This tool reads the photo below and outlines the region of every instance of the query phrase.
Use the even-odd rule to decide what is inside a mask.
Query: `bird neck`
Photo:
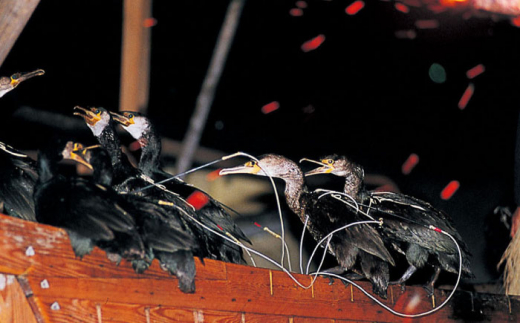
[[[145,175],[151,176],[154,171],[160,168],[161,141],[157,135],[153,130],[151,130],[145,133],[144,133],[142,137],[138,139],[138,141],[141,147],[141,155],[139,163],[139,168]]]
[[[354,198],[355,198],[359,195],[362,190],[363,186],[363,182],[362,181],[359,177],[354,174],[351,173],[346,176],[345,184],[344,189],[344,193],[349,195]]]
[[[295,176],[291,176],[290,178],[282,178],[285,182],[285,190],[284,192],[287,203],[290,209],[304,222],[305,220],[305,211],[304,196],[308,191],[304,181],[303,174],[301,172]]]
[[[120,141],[111,122],[107,127],[105,127],[101,133],[97,138],[102,147],[107,151],[110,157],[112,165],[114,166],[119,163],[120,163],[121,159],[122,153],[120,146]]]

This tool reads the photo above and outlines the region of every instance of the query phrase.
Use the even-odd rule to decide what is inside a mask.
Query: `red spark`
[[[308,52],[317,48],[325,41],[325,36],[322,34],[319,35],[309,40],[302,44],[301,48],[303,52]]]
[[[221,169],[216,169],[218,170],[213,171],[208,174],[207,175],[206,177],[208,181],[213,181],[220,177],[219,173]]]
[[[155,18],[151,17],[150,18],[146,18],[143,22],[143,27],[148,28],[155,26],[157,24],[157,20]]]
[[[135,141],[131,143],[130,142],[129,149],[131,151],[136,151],[140,149],[141,149],[141,145],[140,145],[139,141]]]
[[[460,183],[458,181],[454,180],[453,180],[443,189],[441,193],[441,197],[443,200],[447,200],[450,199],[459,188],[460,187]]]
[[[262,226],[256,222],[254,222],[254,226],[255,225],[260,228],[262,228]]]
[[[349,15],[354,15],[358,13],[365,5],[364,1],[358,0],[349,5],[345,10],[345,12]]]
[[[209,199],[207,195],[199,191],[194,191],[186,200],[189,204],[193,206],[196,210],[199,210],[205,206],[209,201]]]
[[[290,15],[295,17],[298,16],[302,16],[303,14],[303,10],[299,8],[294,8],[290,9],[289,13]]]
[[[511,22],[514,26],[519,27],[520,27],[520,16],[518,16],[516,17],[511,19]]]
[[[267,104],[262,107],[261,110],[263,114],[267,114],[272,112],[278,109],[279,109],[279,104],[277,101],[273,101],[273,102]]]
[[[467,73],[466,74],[469,79],[472,79],[477,76],[481,74],[485,71],[485,68],[483,64],[480,64],[476,66],[467,71]]]
[[[464,109],[465,109],[474,92],[474,85],[470,83],[464,92],[458,104],[459,109],[463,110]]]
[[[296,4],[297,7],[302,9],[307,8],[307,3],[304,1],[297,1]]]
[[[413,153],[407,158],[407,159],[402,166],[402,173],[406,175],[410,174],[410,173],[413,169],[418,163],[419,161],[419,157],[417,154]]]
[[[438,28],[439,24],[438,20],[432,19],[428,20],[417,20],[415,23],[416,27],[420,29],[431,29]]]
[[[409,7],[401,3],[395,3],[395,5],[394,5],[397,10],[403,13],[409,13]]]

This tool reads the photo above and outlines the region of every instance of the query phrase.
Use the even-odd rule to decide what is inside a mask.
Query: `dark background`
[[[425,8],[410,7],[408,15],[397,11],[393,2],[369,1],[357,15],[348,16],[344,10],[352,1],[308,1],[301,17],[290,16],[289,10],[296,7],[296,1],[264,0],[246,2],[202,140],[201,145],[229,153],[240,150],[256,155],[273,152],[298,160],[302,157],[316,158],[329,153],[345,154],[365,166],[366,173],[386,175],[397,183],[402,192],[428,201],[449,213],[474,255],[473,266],[477,282],[495,281],[498,277],[496,264],[508,241],[508,232],[492,213],[497,205],[513,205],[513,161],[520,94],[518,78],[520,68],[520,30],[503,17],[475,17],[464,19],[461,13],[449,10],[436,15]],[[114,110],[118,108],[121,47],[122,1],[57,1],[47,0],[41,2],[0,70],[2,75],[42,68],[47,74],[27,82],[1,99],[2,123],[0,139],[20,149],[36,149],[58,131],[15,116],[18,107],[25,106],[70,116],[75,105],[100,106]],[[184,1],[155,1],[152,13],[158,24],[152,28],[151,77],[148,115],[156,123],[161,135],[178,140],[183,140],[229,1]],[[434,62],[446,69],[447,81],[439,85],[430,79],[428,72]],[[412,152],[420,156],[420,162],[408,176],[401,173],[401,165]],[[305,53],[300,48],[304,42],[322,33],[326,41],[316,50]],[[460,188],[450,200],[442,200],[439,193],[452,180],[460,181]],[[475,92],[464,111],[456,106],[469,83],[474,83]],[[440,27],[433,29],[417,29],[414,24],[418,19],[437,19]],[[466,71],[481,63],[487,71],[471,81],[466,76]],[[279,102],[280,109],[264,115],[260,107],[273,101]],[[394,34],[400,30],[415,30],[416,39],[399,39]],[[77,135],[89,135],[82,127]]]

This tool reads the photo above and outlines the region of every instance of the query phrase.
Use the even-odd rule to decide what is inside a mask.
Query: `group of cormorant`
[[[0,198],[4,213],[19,218],[60,227],[67,231],[74,252],[79,258],[89,254],[95,246],[104,250],[111,261],[118,263],[123,259],[130,261],[137,272],[144,272],[156,257],[163,269],[178,277],[180,290],[190,293],[195,291],[195,268],[194,257],[214,259],[241,264],[245,263],[239,241],[251,242],[232,219],[224,206],[206,193],[165,172],[160,166],[161,141],[149,119],[136,112],[110,112],[102,108],[75,107],[74,115],[80,116],[96,138],[100,145],[85,147],[78,142],[56,139],[40,149],[37,162],[8,145],[0,144]],[[433,277],[427,285],[431,293],[441,270],[458,273],[459,251],[463,260],[461,267],[465,275],[471,275],[468,258],[470,254],[448,215],[435,209],[428,203],[402,194],[374,192],[365,189],[363,168],[344,157],[333,155],[314,162],[321,166],[304,174],[298,164],[280,155],[269,154],[240,166],[221,170],[220,175],[245,173],[282,179],[285,183],[285,195],[288,206],[301,220],[315,240],[319,241],[334,232],[328,241],[327,251],[336,258],[339,266],[322,271],[355,279],[367,278],[372,284],[374,293],[385,299],[388,284],[403,283],[418,269],[430,265],[435,268]],[[304,177],[317,174],[331,174],[346,178],[343,192],[333,192],[321,189],[309,190]],[[138,167],[134,167],[123,152],[116,130],[117,123],[141,145],[141,155]],[[81,163],[94,170],[91,177],[83,177],[64,173],[59,164],[64,158]],[[0,79],[0,96],[15,88],[21,81],[45,73],[38,71]],[[395,265],[402,254],[409,266],[400,279],[391,282],[389,267]],[[341,229],[346,226],[367,220],[379,221],[379,225],[364,223]],[[190,200],[202,195],[204,203],[193,205]],[[455,238],[460,249],[445,235],[438,232],[447,232]],[[232,238],[228,240],[210,231],[215,231]]]
[[[386,299],[388,284],[404,284],[416,270],[428,264],[434,267],[434,273],[430,281],[425,287],[430,295],[441,270],[457,274],[459,270],[459,251],[463,260],[461,266],[463,275],[472,277],[469,265],[470,252],[453,226],[452,221],[447,214],[434,208],[428,203],[403,194],[369,191],[364,186],[364,169],[342,156],[333,155],[325,157],[319,161],[304,159],[322,165],[304,174],[298,164],[280,155],[268,154],[237,167],[221,169],[220,175],[237,174],[249,174],[279,178],[285,182],[284,194],[289,208],[299,217],[315,240],[320,241],[334,231],[326,250],[336,258],[338,266],[321,272],[345,276],[352,279],[367,278],[372,284],[374,293]],[[305,177],[318,174],[331,174],[345,178],[344,192],[336,192],[320,189],[310,190],[306,184]],[[394,266],[400,255],[404,255],[409,267],[397,281],[390,281],[389,266]],[[369,220],[380,221],[380,226],[363,223],[343,229],[349,225]],[[449,237],[440,231],[449,233],[457,242],[459,249]]]

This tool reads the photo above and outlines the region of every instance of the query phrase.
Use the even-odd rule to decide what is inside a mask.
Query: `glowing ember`
[[[512,26],[513,25],[517,27],[520,27],[520,16],[516,16],[518,17],[511,19]]]
[[[395,3],[395,5],[394,5],[397,10],[403,13],[409,13],[410,10],[409,7],[401,3]]]
[[[297,1],[296,4],[297,7],[302,9],[307,8],[307,3],[304,1]]]
[[[267,104],[262,107],[261,110],[263,114],[267,114],[272,112],[278,109],[279,108],[279,104],[277,101],[273,101],[273,102]]]
[[[358,13],[365,5],[364,1],[358,0],[349,5],[345,10],[345,12],[349,15],[354,15]]]
[[[418,163],[419,161],[419,157],[417,154],[413,153],[407,158],[407,159],[403,165],[402,166],[402,173],[406,175],[410,174],[410,173],[413,169]]]
[[[325,40],[325,37],[322,33],[314,38],[303,43],[301,47],[302,51],[307,52],[314,50],[320,46]]]
[[[441,193],[441,197],[443,200],[447,200],[450,199],[459,188],[460,187],[460,183],[458,181],[454,180],[453,180],[443,189]]]
[[[209,199],[207,195],[199,191],[195,191],[185,200],[197,210],[199,210],[205,206],[209,201]]]
[[[217,169],[217,170],[211,172],[207,174],[206,179],[209,181],[213,181],[220,177],[219,173],[221,169]]]
[[[155,18],[149,17],[151,18],[146,18],[143,22],[143,27],[148,28],[152,27],[156,25],[157,25],[157,20]]]
[[[302,16],[303,14],[303,10],[299,8],[292,8],[289,12],[290,15],[293,16],[297,17],[298,16]]]
[[[477,76],[481,74],[485,71],[485,69],[484,65],[480,64],[476,66],[467,71],[467,73],[466,74],[469,79],[472,79]]]
[[[463,94],[458,104],[459,109],[465,109],[474,92],[474,85],[470,83]]]
[[[420,29],[433,29],[438,28],[439,24],[438,20],[432,19],[430,20],[417,20],[415,23],[416,27]]]

